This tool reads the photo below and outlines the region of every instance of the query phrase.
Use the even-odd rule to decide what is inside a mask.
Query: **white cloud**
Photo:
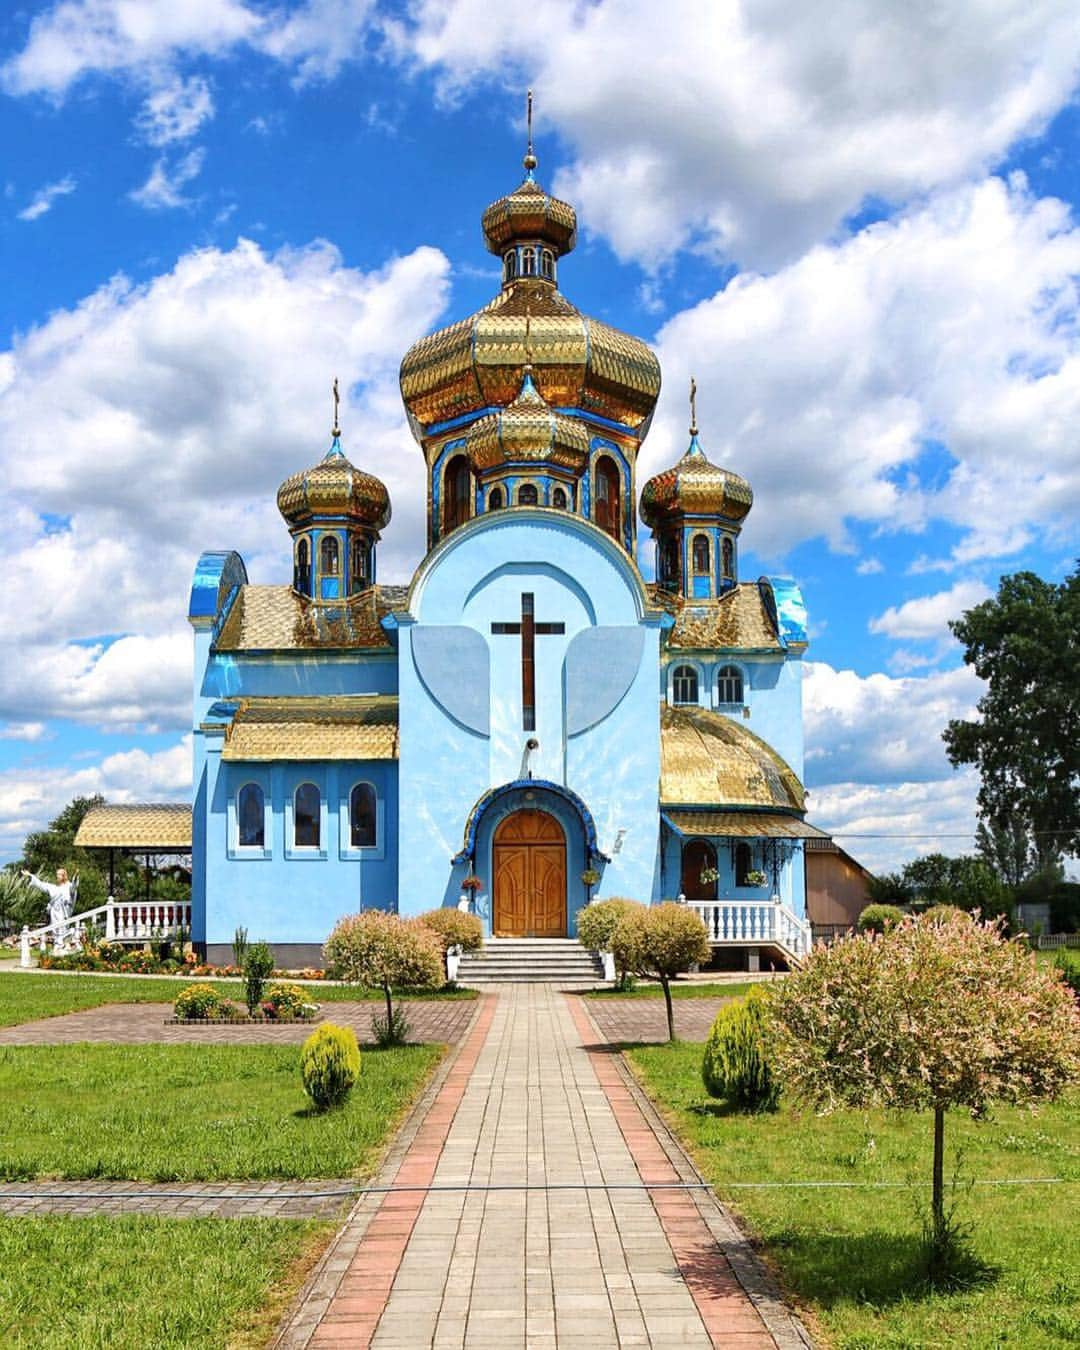
[[[482,83],[536,87],[538,115],[573,147],[576,158],[554,183],[580,205],[587,226],[608,236],[619,254],[654,265],[687,243],[725,254],[744,265],[772,267],[829,234],[870,197],[897,203],[987,169],[1019,138],[1036,132],[1070,99],[1080,68],[1080,35],[1073,0],[961,0],[948,6],[882,5],[879,0],[806,0],[801,4],[733,5],[707,0],[597,0],[536,0],[525,23],[519,8],[477,0],[418,0],[408,20],[388,27],[401,57],[438,72],[446,95],[457,98]]]
[[[263,32],[258,44],[261,50],[296,71],[294,82],[300,84],[333,77],[347,61],[356,60],[363,52],[370,19],[375,7],[375,0],[306,0],[289,11],[282,11],[272,17]]]
[[[28,722],[11,722],[0,724],[0,740],[12,740],[32,742],[40,740],[46,737],[47,729],[43,722],[26,721]]]
[[[912,599],[898,606],[892,606],[868,622],[869,632],[897,639],[926,639],[949,640],[948,622],[959,618],[962,613],[989,598],[992,593],[986,585],[978,581],[958,581],[948,590]]]
[[[205,79],[199,76],[184,78],[174,76],[146,97],[136,121],[136,126],[143,138],[151,145],[160,147],[192,138],[214,114],[214,104],[209,85]]]
[[[859,575],[868,575],[879,574],[884,570],[884,566],[878,557],[868,557],[859,562],[856,567],[856,573]]]
[[[671,463],[685,446],[684,378],[697,375],[703,442],[712,459],[746,473],[757,497],[744,534],[749,545],[767,556],[780,556],[802,540],[823,535],[835,549],[850,549],[845,520],[863,520],[890,531],[920,529],[939,518],[966,532],[953,560],[1006,555],[1026,539],[1033,524],[1068,539],[1080,514],[1080,476],[1076,472],[1075,428],[1080,422],[1080,231],[1063,202],[1033,198],[1020,175],[1007,183],[995,177],[942,195],[837,245],[815,247],[796,263],[771,276],[741,273],[721,292],[674,317],[658,336],[667,389],[639,463],[639,478]],[[924,483],[919,474],[924,451],[931,467]]]
[[[182,189],[201,172],[206,152],[201,146],[188,152],[170,165],[164,156],[155,161],[147,181],[139,188],[132,190],[129,195],[137,204],[149,210],[175,209],[190,205],[192,200],[185,196]]]
[[[76,190],[76,180],[72,175],[68,175],[58,181],[48,184],[39,189],[27,207],[18,213],[18,219],[24,221],[34,221],[50,211],[56,199],[72,193]]]

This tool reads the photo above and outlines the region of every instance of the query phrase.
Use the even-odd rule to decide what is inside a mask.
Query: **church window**
[[[710,572],[710,553],[708,536],[701,534],[696,534],[693,540],[692,551],[693,572],[706,575]]]
[[[609,456],[602,456],[596,461],[594,519],[599,527],[618,541],[620,536],[620,478],[618,468]]]
[[[307,537],[302,537],[297,541],[294,566],[294,589],[303,594],[310,594],[311,586],[310,547]]]
[[[321,572],[323,576],[337,576],[339,569],[339,546],[337,538],[331,535],[323,536],[320,546],[320,560]]]
[[[445,534],[469,520],[471,479],[468,459],[463,455],[456,455],[450,461],[446,469],[444,479],[444,502],[443,525]]]
[[[548,280],[554,280],[554,256],[550,250],[544,249],[541,254],[541,277]]]
[[[679,577],[679,552],[676,540],[669,536],[662,540],[658,549],[658,571],[660,584],[677,586]]]
[[[321,814],[321,795],[317,786],[311,783],[303,783],[296,788],[294,799],[293,842],[295,847],[320,847]]]
[[[698,679],[696,670],[692,667],[687,665],[682,665],[675,668],[672,681],[673,699],[674,704],[696,704],[698,700]]]
[[[718,670],[718,704],[736,705],[743,703],[743,677],[741,672],[737,667],[730,665],[725,665]]]
[[[536,263],[535,250],[530,245],[521,249],[521,257],[520,264],[522,277],[530,277],[536,274]]]
[[[552,495],[552,505],[555,509],[566,510],[568,507],[568,501],[567,494],[564,488],[558,486],[554,488]]]
[[[491,489],[488,498],[488,509],[493,511],[498,510],[503,508],[503,490],[499,487],[495,487]]]
[[[369,581],[370,550],[367,542],[360,538],[354,538],[352,546],[352,567],[351,588],[353,592],[358,592],[364,589]]]
[[[510,249],[505,256],[504,265],[504,281],[507,282],[513,281],[517,275],[517,253],[516,249]]]
[[[527,483],[518,488],[517,501],[519,505],[526,506],[534,506],[538,504],[538,490],[535,484]]]
[[[749,873],[754,870],[752,850],[750,845],[746,843],[741,843],[736,846],[735,853],[736,886],[746,886],[750,884],[748,880]]]
[[[351,789],[349,809],[351,848],[376,847],[377,821],[375,789],[368,783],[358,783]]]
[[[724,537],[722,544],[722,574],[724,578],[732,578],[734,574],[733,569],[734,546],[730,537]]]
[[[237,816],[238,846],[264,848],[265,839],[264,794],[262,788],[256,783],[247,783],[240,790],[237,801]]]

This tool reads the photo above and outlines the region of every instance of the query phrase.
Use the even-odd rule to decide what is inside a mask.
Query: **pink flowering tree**
[[[929,1263],[932,1278],[946,1277],[954,1238],[945,1215],[943,1178],[944,1124],[948,1109],[966,1109],[975,1119],[984,1118],[994,1102],[1021,1104],[1055,1099],[1080,1077],[1080,1019],[1075,998],[1054,969],[1039,964],[1026,946],[1003,939],[1000,922],[980,922],[964,914],[930,921],[909,918],[881,933],[867,933],[814,949],[802,968],[777,985],[770,1005],[774,1063],[786,1092],[824,1113],[843,1107],[927,1111],[933,1113],[933,1167]]]
[[[418,920],[404,920],[393,914],[376,910],[368,910],[339,920],[323,948],[328,973],[335,978],[383,990],[386,1009],[385,1035],[376,1029],[379,1039],[388,1043],[403,1040],[407,1029],[403,1019],[392,1006],[392,989],[401,987],[438,988],[443,982],[443,954],[441,941],[433,930]]]

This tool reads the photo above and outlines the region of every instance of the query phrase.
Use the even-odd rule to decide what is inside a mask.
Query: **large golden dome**
[[[526,366],[521,390],[508,406],[475,421],[469,429],[465,448],[474,470],[481,473],[503,464],[544,461],[579,475],[584,471],[589,455],[589,435],[582,421],[553,411],[537,391],[530,366]]]
[[[738,474],[711,463],[704,454],[694,425],[691,429],[690,445],[683,457],[673,466],[649,479],[642,490],[640,508],[642,519],[653,528],[674,517],[685,515],[718,516],[733,521],[742,521],[752,506],[753,494],[749,483]]]
[[[290,476],[281,485],[277,494],[277,506],[290,527],[305,525],[313,518],[327,516],[344,517],[351,522],[382,530],[391,518],[391,505],[388,490],[378,478],[354,466],[344,455],[336,436],[327,455],[315,466]]]

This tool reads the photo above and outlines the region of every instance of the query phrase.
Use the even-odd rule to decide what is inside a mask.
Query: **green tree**
[[[393,990],[407,987],[432,989],[441,986],[444,976],[442,943],[437,934],[419,919],[405,920],[392,913],[376,910],[368,910],[339,920],[324,946],[324,958],[331,977],[383,990],[386,1010],[385,1043],[403,1040],[408,1025],[392,1006]]]
[[[968,911],[980,910],[986,917],[1012,913],[1012,895],[990,865],[981,858],[969,855],[950,857],[938,852],[910,861],[903,869],[903,876],[910,892],[912,905],[920,909],[942,905],[952,905]]]
[[[1015,889],[1029,876],[1037,865],[1037,853],[1033,846],[1033,841],[1022,823],[1011,817],[1006,823],[995,825],[982,820],[977,823],[975,839],[978,856],[991,867],[1004,884]]]
[[[664,993],[670,1042],[676,1040],[670,982],[679,974],[710,960],[711,950],[705,925],[692,909],[674,902],[665,902],[658,905],[633,907],[619,921],[611,936],[611,949],[617,968],[659,981]]]
[[[1059,584],[1045,581],[1031,571],[1001,578],[997,596],[975,606],[949,625],[964,647],[964,660],[988,686],[978,703],[979,721],[952,720],[943,737],[950,760],[955,766],[974,765],[980,773],[979,811],[987,826],[1001,831],[1023,829],[1034,842],[1041,862],[1080,850],[1080,584],[1080,567]]]

